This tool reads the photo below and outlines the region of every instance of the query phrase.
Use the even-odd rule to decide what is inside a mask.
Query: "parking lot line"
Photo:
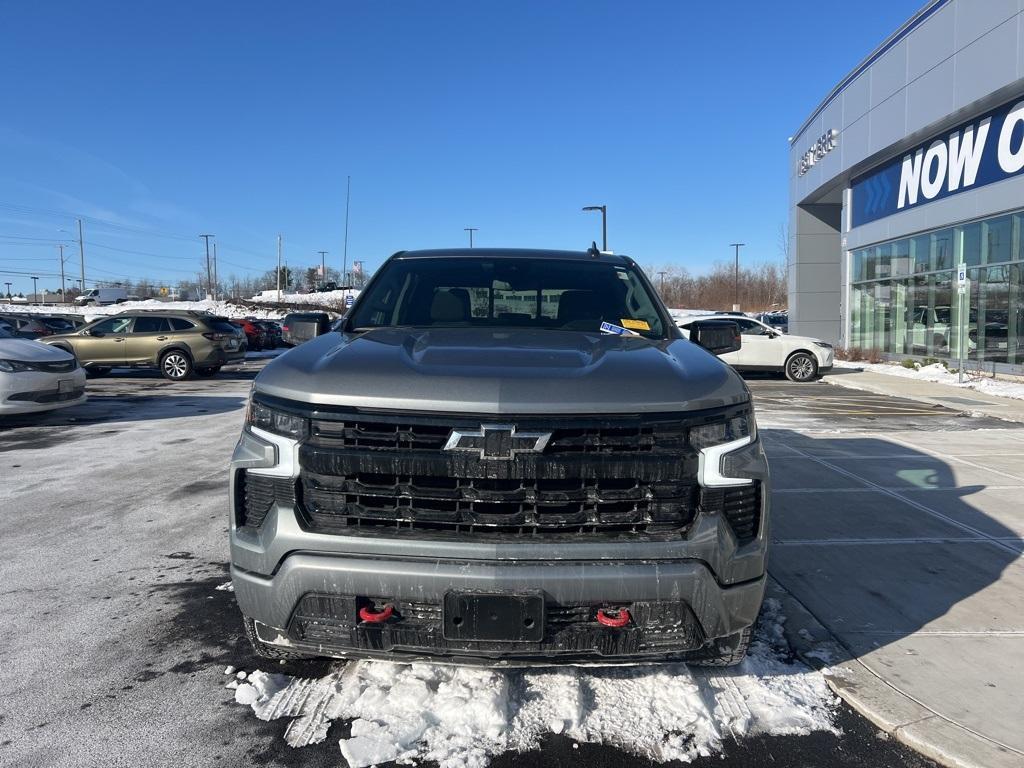
[[[915,493],[924,492],[957,490],[948,486],[924,487],[915,487],[909,490],[905,486],[897,487],[892,487],[877,485],[871,489],[857,488],[829,488],[828,493],[858,493],[873,489],[897,492],[911,490]],[[771,494],[781,494],[821,493],[823,488],[772,488]],[[984,490],[1024,490],[1024,485],[986,485]],[[892,457],[879,457],[887,459]],[[844,461],[848,460],[844,456]]]
[[[900,538],[814,539],[800,539],[772,540],[772,546],[792,546],[809,547],[842,546],[892,545],[911,544],[980,543],[980,539],[976,537],[920,537],[916,538]],[[1001,542],[1009,545],[1020,544],[1024,539],[1013,537],[988,537],[991,541]]]
[[[1018,556],[1020,552],[1008,543],[929,507],[906,497],[897,491],[881,486],[829,461],[811,455],[797,449],[792,449],[803,455],[806,459],[853,479],[917,509],[944,521],[966,532],[973,533],[982,540]]]

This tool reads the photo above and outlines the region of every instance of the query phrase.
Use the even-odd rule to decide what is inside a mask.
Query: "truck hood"
[[[732,369],[701,348],[683,339],[664,340],[551,330],[426,329],[383,328],[359,334],[327,333],[276,358],[256,377],[256,392],[307,403],[381,409],[490,414],[565,414],[663,412],[706,409],[745,402],[750,398],[745,384]]]

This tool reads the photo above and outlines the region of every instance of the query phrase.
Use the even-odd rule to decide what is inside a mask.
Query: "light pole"
[[[467,227],[463,229],[469,233],[469,246],[472,250],[473,246],[473,233],[479,230],[479,228],[471,227]]]
[[[667,271],[660,271],[657,273],[659,276],[659,291],[664,298],[664,277]]]
[[[65,262],[63,252],[64,244],[58,244],[61,273],[61,289],[62,303],[67,303],[66,298],[65,277],[64,266]]]
[[[7,298],[10,300],[12,297],[10,288],[11,288],[12,283],[10,282],[5,282],[5,284],[7,288]]]
[[[326,256],[328,252],[324,250],[318,251],[321,256],[321,268],[320,272],[321,280],[321,286],[325,285],[327,281],[326,278]]]
[[[208,297],[212,299],[212,280],[210,255],[209,238],[215,236],[210,234],[202,234],[198,236],[205,240],[206,254],[207,288],[208,286]]]
[[[31,278],[33,282],[33,303],[39,304],[37,286],[38,277],[32,276]]]
[[[739,302],[739,248],[745,245],[744,243],[733,243],[729,245],[735,248],[735,260],[734,283],[734,303],[733,310],[738,311],[740,307]]]
[[[607,251],[607,205],[600,205],[598,206],[587,206],[582,208],[582,211],[600,211],[602,218],[602,251]]]

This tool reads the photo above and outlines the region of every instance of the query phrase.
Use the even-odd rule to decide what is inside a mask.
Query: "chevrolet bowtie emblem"
[[[467,431],[453,430],[444,448],[447,451],[477,452],[481,459],[511,460],[518,453],[543,452],[551,437],[551,432],[518,432],[516,425],[492,424],[483,424],[477,431]]]

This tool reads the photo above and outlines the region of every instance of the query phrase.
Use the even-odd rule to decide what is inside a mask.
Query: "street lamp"
[[[734,303],[733,310],[738,312],[739,308],[739,248],[745,245],[744,243],[734,243],[729,245],[735,248],[735,261],[734,284]]]
[[[7,287],[7,297],[9,301],[12,297],[10,288],[12,284],[11,282],[5,282],[5,286]]]
[[[463,229],[469,233],[469,246],[472,250],[473,246],[473,233],[479,230],[479,228],[473,227],[467,227]]]
[[[602,218],[602,251],[607,251],[607,205],[600,205],[598,206],[587,206],[582,208],[583,212],[592,211],[600,211]]]
[[[37,289],[37,285],[38,277],[32,276],[31,278],[33,282],[33,303],[39,304],[39,301]]]

